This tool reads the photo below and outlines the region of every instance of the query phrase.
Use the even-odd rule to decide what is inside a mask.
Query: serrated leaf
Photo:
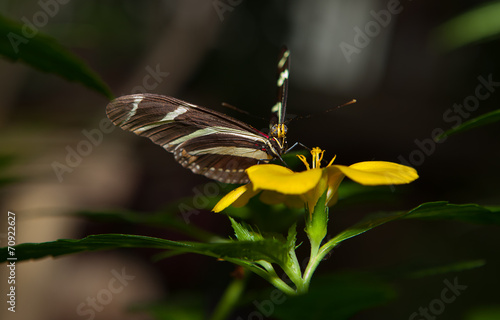
[[[313,212],[310,217],[306,221],[306,231],[309,238],[312,246],[319,246],[327,233],[327,227],[329,210],[326,204],[326,196],[327,192],[326,190],[318,200],[316,204]]]
[[[472,129],[494,123],[500,121],[500,109],[482,115],[472,119],[465,122],[460,125],[448,130],[438,137],[438,141],[444,139],[452,135]]]
[[[287,260],[285,263],[285,268],[291,271],[290,274],[295,275],[300,275],[301,271],[300,264],[297,258],[295,248],[296,250],[296,236],[297,238],[296,224],[293,224],[289,229],[286,241],[286,245],[288,249],[288,253]]]
[[[296,224],[294,224],[289,228],[288,232],[286,242],[287,240],[287,246],[291,249],[295,249],[296,240],[297,234],[296,228]]]
[[[50,256],[58,256],[88,251],[104,250],[108,250],[120,248],[153,248],[169,250],[186,253],[195,253],[202,254],[222,259],[238,259],[248,261],[252,261],[265,260],[271,262],[280,263],[283,261],[281,254],[286,248],[283,242],[274,239],[250,242],[248,241],[229,241],[214,243],[182,242],[144,236],[120,234],[103,234],[99,235],[92,235],[82,239],[62,239],[54,241],[41,243],[26,243],[15,246],[15,256],[18,262],[31,259],[37,259]],[[9,256],[8,254],[7,247],[0,248],[0,262],[5,262]]]
[[[232,227],[235,233],[236,238],[240,241],[258,241],[263,240],[263,236],[257,232],[254,231],[251,226],[250,226],[244,222],[239,223],[231,217],[229,217]]]
[[[47,35],[42,34],[40,31],[27,33],[28,25],[22,25],[16,22],[0,16],[0,44],[0,55],[1,55],[12,61],[21,61],[36,69],[46,72],[58,75],[70,81],[79,82],[87,87],[100,93],[111,99],[112,95],[106,84],[84,62],[62,46],[53,38]]]

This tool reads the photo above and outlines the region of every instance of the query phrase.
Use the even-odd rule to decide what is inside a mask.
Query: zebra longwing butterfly
[[[278,101],[272,108],[272,114],[268,135],[243,122],[221,113],[171,97],[154,94],[136,94],[119,97],[108,104],[106,112],[109,119],[116,125],[123,129],[148,138],[168,151],[173,153],[176,160],[183,166],[198,174],[202,174],[209,178],[226,183],[245,183],[249,181],[244,169],[257,164],[266,163],[275,158],[281,159],[281,155],[287,150],[285,115],[289,68],[289,50],[283,47],[278,64]]]

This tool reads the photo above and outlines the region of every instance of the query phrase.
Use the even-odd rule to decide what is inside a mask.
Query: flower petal
[[[277,192],[275,191],[265,190],[259,195],[259,200],[264,203],[270,205],[275,205],[280,203],[284,203],[286,195]]]
[[[249,200],[252,197],[261,190],[253,190],[252,184],[250,183],[239,187],[233,190],[223,197],[216,205],[212,210],[212,211],[216,213],[220,212],[230,206],[231,204],[236,207],[241,207],[245,205]]]
[[[284,202],[287,207],[292,208],[298,209],[300,208],[304,208],[304,202],[300,196],[296,195],[287,195]]]
[[[348,167],[341,165],[333,165],[327,168],[327,170],[335,170],[335,168],[339,170],[355,182],[365,185],[381,185],[404,184],[409,183],[417,179],[418,177],[417,171],[413,168],[396,163],[381,161],[368,161],[356,163]]]
[[[338,196],[338,189],[340,184],[343,180],[345,176],[345,175],[342,171],[337,168],[335,170],[331,169],[326,169],[326,171],[328,176],[327,185],[328,183],[327,192],[327,200],[328,206],[331,206],[337,202]],[[336,197],[336,200],[331,200]]]
[[[312,189],[319,181],[322,175],[322,169],[313,169],[297,173],[285,167],[271,164],[264,164],[250,167],[246,171],[255,189],[260,189],[276,191],[285,194],[302,194]]]

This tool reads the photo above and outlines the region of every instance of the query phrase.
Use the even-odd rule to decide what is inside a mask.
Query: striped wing
[[[273,154],[268,151],[271,146],[267,136],[245,123],[220,113],[167,96],[152,94],[136,94],[120,97],[112,101],[107,107],[107,116],[115,125],[141,136],[147,137],[168,151],[173,153],[177,161],[183,166],[194,172],[225,183],[244,183],[249,182],[244,169],[256,164],[266,162],[273,158]]]

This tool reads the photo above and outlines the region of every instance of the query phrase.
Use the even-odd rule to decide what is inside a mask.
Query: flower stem
[[[311,254],[310,259],[306,268],[304,272],[303,281],[304,279],[304,284],[307,293],[312,277],[315,271],[319,264],[324,258],[335,246],[330,243],[330,241],[324,245],[320,248],[316,250],[311,249]]]
[[[269,282],[274,286],[283,292],[289,295],[297,295],[297,291],[291,287],[277,275],[275,270],[271,263],[264,261],[260,261],[259,264],[265,268],[267,272],[263,275],[260,276],[262,276]],[[285,272],[286,274],[286,270],[284,270]]]
[[[326,206],[327,190],[325,190],[315,205],[314,209],[311,213],[308,219],[306,217],[306,226],[305,230],[309,239],[311,248],[310,257],[302,278],[303,283],[301,287],[301,293],[305,293],[308,291],[312,275],[319,264],[326,254],[328,252],[323,253],[320,247],[327,233],[327,226],[329,218],[329,208]]]
[[[250,274],[249,272],[245,272],[243,278],[234,278],[232,282],[229,284],[220,300],[217,305],[214,312],[209,320],[223,320],[227,318],[235,307],[239,300],[243,292],[246,285],[247,280]]]

